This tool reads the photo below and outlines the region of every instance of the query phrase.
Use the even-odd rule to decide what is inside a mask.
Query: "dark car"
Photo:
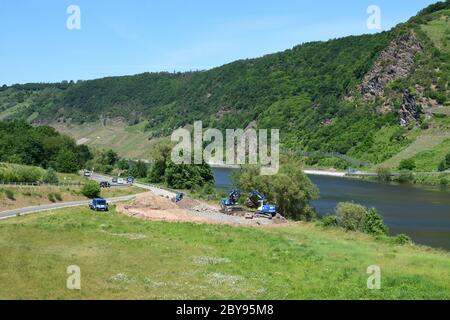
[[[110,188],[111,186],[111,184],[109,182],[105,181],[101,182],[100,183],[100,187],[103,188]]]

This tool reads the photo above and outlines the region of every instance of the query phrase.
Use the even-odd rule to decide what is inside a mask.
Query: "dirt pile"
[[[186,198],[179,202],[175,203],[165,196],[160,194],[156,194],[152,191],[140,195],[130,204],[121,204],[117,206],[117,211],[121,213],[129,216],[147,220],[163,221],[170,222],[185,222],[211,224],[244,225],[251,226],[255,226],[279,224],[281,221],[277,219],[270,220],[265,218],[255,217],[252,213],[251,217],[229,215],[224,214],[220,212],[220,207],[208,204],[194,199]]]

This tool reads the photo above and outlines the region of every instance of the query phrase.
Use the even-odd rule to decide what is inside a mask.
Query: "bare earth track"
[[[209,224],[246,225],[250,226],[267,225],[273,225],[282,222],[278,219],[269,220],[265,218],[255,217],[251,219],[246,219],[241,214],[237,216],[221,213],[219,206],[214,206],[192,199],[184,199],[178,203],[174,203],[170,199],[163,195],[158,195],[153,192],[149,192],[138,195],[132,204],[118,204],[117,211],[123,214],[141,219],[158,221],[175,222],[185,222]]]

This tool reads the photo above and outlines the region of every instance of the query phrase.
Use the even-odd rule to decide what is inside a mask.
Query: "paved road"
[[[137,182],[134,182],[133,185],[134,186],[151,191],[156,194],[159,195],[163,196],[167,196],[171,198],[175,197],[176,193],[176,192],[164,189],[154,186]],[[112,184],[112,177],[98,174],[93,174],[90,178],[93,180],[100,182],[105,181],[109,182],[114,186],[118,186],[114,184]],[[128,186],[126,185],[118,185],[121,186]]]
[[[19,214],[24,215],[46,211],[65,208],[72,207],[87,206],[91,200],[84,200],[82,201],[66,202],[64,203],[52,204],[30,207],[22,208],[6,211],[0,212],[0,220],[8,218],[15,217]],[[127,201],[132,199],[137,195],[131,195],[127,196],[106,199],[110,203],[114,202]]]
[[[0,220],[8,218],[15,217],[18,215],[24,215],[46,211],[71,207],[87,206],[91,200],[81,200],[83,201],[66,202],[62,203],[52,204],[30,207],[22,208],[6,211],[0,212]],[[171,198],[175,196],[175,193],[173,192],[149,185],[140,183],[134,183],[134,186],[154,192],[155,194]],[[108,203],[114,202],[127,201],[133,199],[137,195],[130,195],[119,197],[106,199]],[[107,181],[111,183],[112,178],[107,176],[97,174],[93,174],[90,178],[93,180],[100,182],[103,181]],[[121,186],[125,187],[129,185],[114,185],[117,186]]]

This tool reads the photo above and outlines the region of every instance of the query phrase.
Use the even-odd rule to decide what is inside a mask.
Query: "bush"
[[[52,203],[56,202],[56,200],[53,193],[49,193],[47,196],[49,201],[54,202]]]
[[[407,170],[411,171],[415,169],[416,167],[415,161],[412,159],[405,159],[401,161],[399,166],[399,170]]]
[[[63,199],[61,194],[59,193],[54,193],[54,198],[59,201],[62,201]]]
[[[322,226],[327,227],[331,227],[338,226],[337,217],[336,215],[327,215],[322,218],[321,221]]]
[[[44,183],[53,184],[58,184],[59,182],[58,177],[55,171],[51,168],[52,167],[48,168],[44,177],[43,181]]]
[[[448,154],[447,154],[444,160],[439,164],[438,171],[442,172],[447,170],[450,169],[450,153]]]
[[[15,197],[15,195],[13,191],[8,189],[4,190],[4,192],[7,198],[14,201],[16,200]]]
[[[383,219],[378,213],[376,209],[374,208],[370,208],[366,213],[364,217],[363,230],[365,233],[378,236],[379,235],[387,235],[388,231],[388,227],[384,224]]]
[[[347,230],[352,231],[362,231],[364,226],[364,220],[366,213],[366,208],[358,204],[353,203],[349,202],[345,202],[343,203],[339,203],[336,209],[336,219],[339,226]]]
[[[404,234],[400,234],[395,237],[392,238],[392,242],[395,244],[399,245],[403,245],[412,244],[412,239],[408,236]]]
[[[99,196],[101,191],[100,187],[98,183],[94,181],[88,181],[83,187],[81,191],[81,192],[85,197],[90,198],[95,198]]]

